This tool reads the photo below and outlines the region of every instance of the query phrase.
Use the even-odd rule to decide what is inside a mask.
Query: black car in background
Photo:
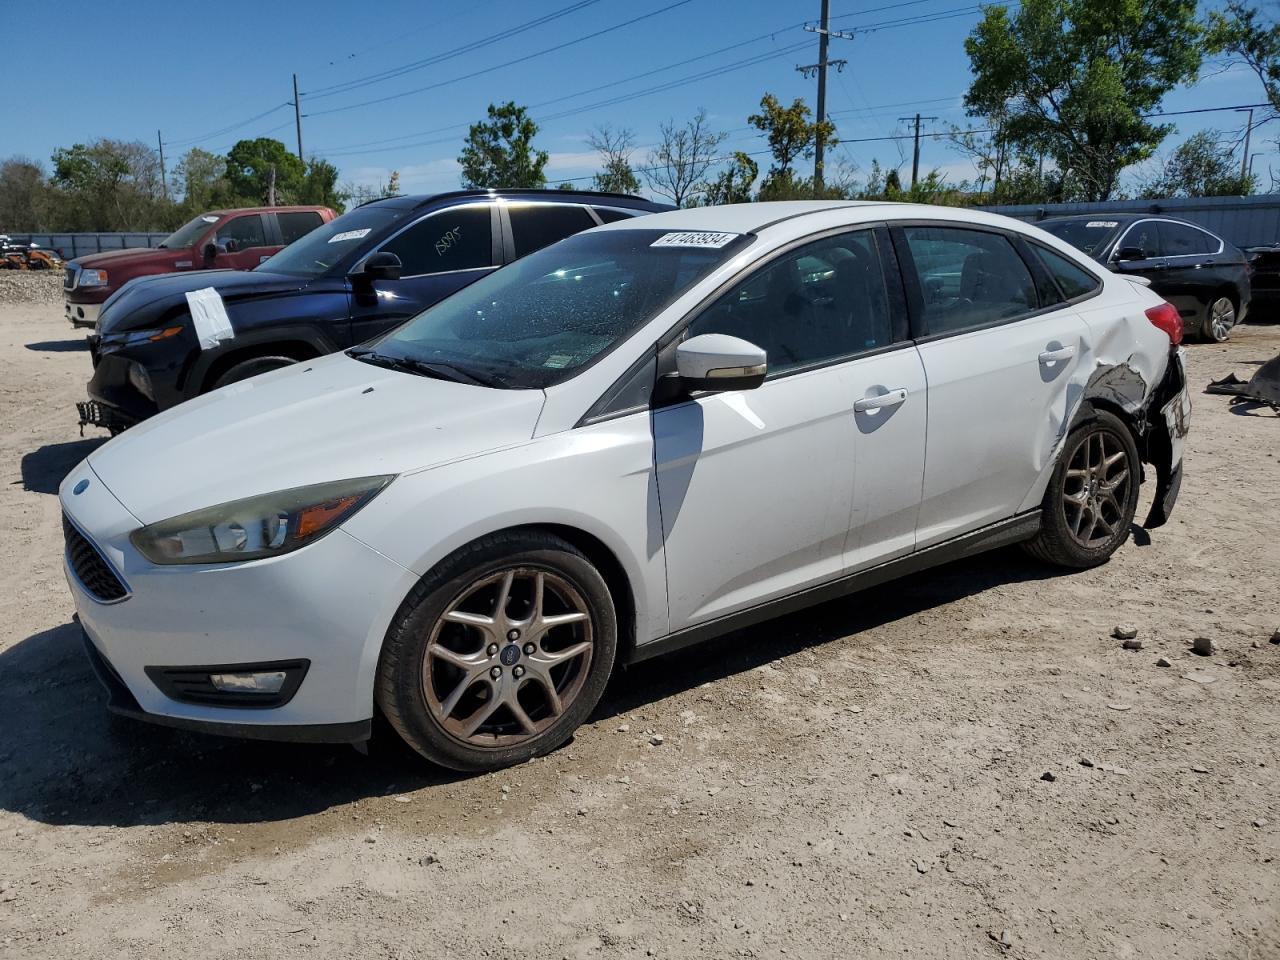
[[[472,190],[433,195],[394,197],[367,203],[317,228],[250,271],[200,271],[132,279],[104,303],[90,345],[95,372],[88,385],[89,401],[78,404],[81,423],[106,427],[114,433],[189,398],[257,374],[359,344],[385,332],[498,267],[570,235],[597,225],[672,208],[629,195],[563,190]],[[212,287],[230,324],[215,341],[186,295]]]
[[[1233,327],[1244,320],[1251,300],[1251,267],[1247,255],[1216,235],[1192,223],[1161,216],[1133,214],[1112,214],[1048,218],[1036,225],[1079,249],[1113,272],[1149,278],[1152,289],[1179,309],[1186,335],[1216,342],[1226,341]]]

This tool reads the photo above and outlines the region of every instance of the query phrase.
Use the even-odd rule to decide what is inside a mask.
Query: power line
[[[284,102],[245,120],[239,121],[214,131],[195,137],[182,138],[176,140],[166,141],[166,145],[173,146],[180,146],[193,144],[218,137],[255,122],[291,105],[290,103]]]

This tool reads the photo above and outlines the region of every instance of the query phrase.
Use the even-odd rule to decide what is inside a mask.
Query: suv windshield
[[[1105,249],[1106,243],[1114,234],[1119,225],[1118,221],[1102,219],[1092,220],[1077,219],[1045,221],[1036,225],[1087,254],[1092,255]]]
[[[254,268],[259,271],[313,277],[321,275],[349,254],[366,245],[366,238],[372,233],[380,236],[383,228],[412,211],[406,209],[381,206],[370,206],[358,208],[309,232]]]
[[[481,279],[415,317],[373,346],[380,359],[449,366],[479,381],[514,388],[543,388],[563,381],[613,348],[748,241],[746,235],[703,234],[722,246],[677,246],[684,235],[646,228],[581,233],[529,255]],[[657,240],[677,237],[657,246]]]
[[[167,249],[179,249],[193,246],[199,236],[224,217],[219,214],[201,214],[164,239],[157,247]]]

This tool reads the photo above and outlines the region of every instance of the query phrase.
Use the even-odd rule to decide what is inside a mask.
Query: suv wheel
[[[1047,488],[1042,505],[1042,526],[1037,536],[1026,544],[1027,551],[1043,561],[1071,568],[1083,569],[1104,563],[1128,537],[1137,506],[1140,466],[1136,445],[1127,427],[1116,415],[1097,409],[1071,430]]]
[[[227,385],[245,380],[251,377],[297,363],[296,359],[285,356],[258,356],[238,362],[222,373],[215,381],[210,389],[216,389]]]
[[[616,615],[606,583],[591,562],[568,542],[547,533],[511,533],[487,537],[449,557],[418,584],[392,622],[379,664],[375,696],[385,716],[407,743],[429,760],[456,770],[479,771],[505,767],[551,751],[567,741],[600,699],[614,664],[617,641]]]
[[[1221,296],[1214,299],[1207,308],[1202,328],[1202,335],[1206,341],[1222,343],[1228,340],[1232,329],[1236,323],[1236,309],[1233,300],[1227,296]]]

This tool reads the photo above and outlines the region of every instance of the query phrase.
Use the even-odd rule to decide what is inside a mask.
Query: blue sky
[[[585,136],[602,122],[634,130],[639,166],[665,118],[685,119],[705,107],[713,126],[729,134],[724,151],[765,149],[746,121],[765,91],[814,103],[816,85],[793,68],[817,60],[817,39],[800,25],[817,17],[820,0],[476,0],[470,3],[406,2],[220,2],[194,5],[132,0],[113,9],[70,1],[45,14],[5,18],[0,60],[15,90],[27,80],[40,97],[0,97],[0,157],[20,153],[46,162],[54,148],[103,136],[152,142],[162,130],[170,167],[191,144],[222,152],[242,137],[269,135],[294,145],[291,74],[297,71],[302,92],[304,152],[327,157],[340,167],[344,180],[375,184],[399,169],[403,189],[416,193],[458,186],[457,157],[467,124],[483,116],[486,104],[514,99],[543,122],[536,144],[551,153],[550,182],[591,175],[597,167]],[[843,72],[831,74],[827,103],[842,138],[887,137],[906,131],[897,118],[918,111],[945,123],[968,124],[960,104],[970,78],[962,41],[979,16],[964,0],[832,0],[833,27],[856,32],[853,39],[833,39],[831,56],[849,60]],[[1207,65],[1199,84],[1170,94],[1163,107],[1172,111],[1261,101],[1257,81],[1244,72]],[[910,142],[845,143],[834,158],[866,171],[873,159],[910,171]],[[942,142],[925,140],[921,168],[941,167],[954,178],[972,178],[972,165]],[[1207,126],[1232,133],[1243,129],[1243,114],[1220,113],[1178,117],[1178,139]],[[620,103],[604,101],[746,61],[745,66]],[[1264,174],[1276,148],[1266,127],[1254,134],[1255,170]],[[415,62],[481,40],[476,49],[435,64],[412,68]],[[573,12],[501,39],[500,32],[572,6]],[[490,68],[599,31],[595,37],[511,66]]]

